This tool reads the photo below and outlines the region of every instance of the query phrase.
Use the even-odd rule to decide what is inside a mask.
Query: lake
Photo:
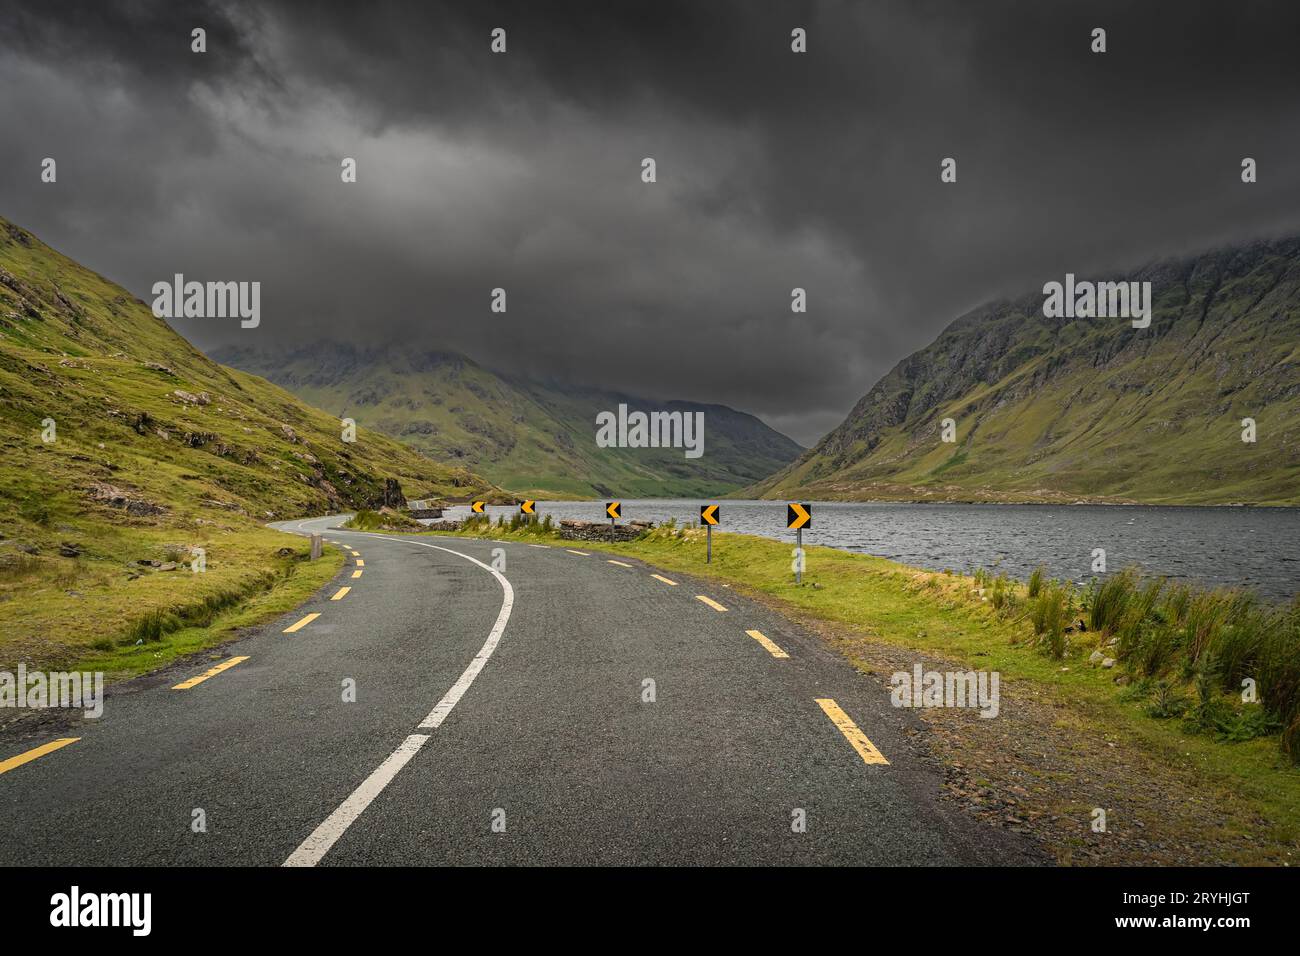
[[[1149,572],[1209,584],[1248,586],[1275,600],[1290,599],[1300,588],[1300,508],[1223,508],[1158,506],[942,504],[814,502],[813,528],[804,532],[805,545],[824,545],[877,555],[920,568],[969,572],[981,567],[1002,570],[1023,581],[1041,563],[1051,576],[1084,582],[1091,577],[1092,549],[1104,547],[1109,572],[1136,563]],[[722,530],[765,536],[794,543],[794,532],[786,530],[784,501],[721,500]],[[622,519],[698,524],[700,500],[662,499],[622,500]],[[538,501],[538,513],[559,519],[603,520],[604,502]],[[446,517],[453,520],[469,514],[468,506],[447,509]],[[491,507],[490,514],[515,514],[515,507]]]

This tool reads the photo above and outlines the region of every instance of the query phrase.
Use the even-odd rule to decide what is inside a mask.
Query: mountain
[[[758,496],[845,500],[888,499],[1018,501],[1112,500],[1157,503],[1300,504],[1300,239],[1290,238],[1157,263],[1127,277],[1152,283],[1151,327],[1136,330],[1126,318],[1046,319],[1042,292],[981,307],[957,319],[929,346],[905,358],[869,390],[843,422],[797,461],[744,492]],[[940,441],[945,417],[956,422],[956,443]],[[1256,442],[1242,441],[1245,418],[1256,420]]]
[[[455,352],[410,350],[395,346],[367,349],[337,343],[319,343],[280,352],[233,347],[213,352],[213,357],[268,378],[309,402],[386,433],[434,457],[464,463],[501,486],[534,498],[612,496],[634,497],[715,495],[752,482],[791,462],[803,449],[753,416],[722,406],[676,401],[658,402],[605,390],[515,378],[494,372]],[[681,448],[601,448],[596,445],[596,415],[603,410],[617,414],[619,404],[635,409],[704,413],[705,430],[703,456],[688,459]]]
[[[108,640],[144,612],[183,608],[195,597],[227,601],[270,573],[289,573],[277,554],[287,538],[262,527],[265,520],[398,503],[402,496],[470,495],[493,491],[491,484],[462,467],[440,464],[381,434],[360,429],[353,443],[344,442],[340,421],[256,376],[224,367],[205,357],[131,294],[53,250],[24,230],[0,218],[0,613],[0,662],[40,646],[42,659],[73,659],[92,640]],[[154,575],[153,564],[175,566],[196,547],[206,552],[207,574]]]

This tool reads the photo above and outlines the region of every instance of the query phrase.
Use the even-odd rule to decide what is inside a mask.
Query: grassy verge
[[[44,553],[6,564],[0,574],[0,668],[12,670],[21,659],[31,668],[102,670],[112,679],[138,675],[229,638],[234,629],[252,625],[298,605],[333,576],[343,564],[342,552],[329,548],[320,562],[307,561],[309,545],[303,538],[270,529],[210,525],[164,529],[120,525],[112,528],[94,527],[93,544],[76,557]],[[202,574],[190,569],[200,550],[203,555]],[[70,526],[68,537],[85,538]]]
[[[328,547],[320,560],[313,562],[303,560],[290,564],[225,608],[215,613],[204,623],[187,625],[181,616],[179,627],[156,638],[97,652],[79,661],[74,667],[83,671],[103,671],[111,679],[122,679],[159,669],[182,657],[198,652],[235,637],[238,630],[259,625],[302,604],[333,577],[344,564],[343,551]]]
[[[878,644],[920,653],[922,660],[1001,672],[1003,680],[1021,683],[1004,694],[1043,704],[1043,727],[1018,733],[1060,732],[1063,749],[1073,752],[1080,765],[1040,771],[1064,779],[1079,773],[1107,777],[1110,790],[1148,786],[1146,835],[1161,846],[1185,840],[1217,840],[1214,857],[1225,862],[1284,863],[1300,857],[1300,773],[1280,748],[1276,734],[1231,742],[1211,734],[1191,733],[1184,721],[1162,718],[1153,686],[1139,678],[1126,686],[1116,686],[1128,676],[1090,663],[1092,651],[1110,639],[1105,631],[1072,634],[1058,644],[1034,632],[1035,605],[1025,586],[1003,581],[999,586],[1015,595],[991,600],[992,584],[981,587],[970,577],[920,571],[879,558],[821,547],[806,548],[807,564],[802,587],[793,583],[791,545],[749,536],[714,533],[713,564],[704,564],[703,531],[659,528],[637,541],[619,544],[584,541],[581,548],[633,556],[666,570],[692,574],[751,595],[799,620],[827,622],[834,645],[863,671],[880,673]],[[512,527],[481,522],[466,532],[480,537],[541,539],[554,534],[540,526]],[[1181,788],[1189,794],[1187,815],[1168,805]],[[1086,806],[1050,808],[1056,814],[1087,814]],[[1034,749],[1031,741],[1001,741],[1002,748]],[[1000,721],[975,721],[966,729],[983,731]],[[1188,861],[1181,846],[1172,847],[1170,861]],[[1068,792],[1071,781],[1062,779],[1060,792]]]

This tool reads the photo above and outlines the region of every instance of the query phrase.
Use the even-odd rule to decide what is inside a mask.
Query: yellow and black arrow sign
[[[700,521],[701,525],[715,526],[720,524],[720,506],[715,503],[710,505],[702,505],[700,508]]]
[[[525,500],[520,503],[520,509],[521,513],[531,515],[536,513],[535,508],[536,503],[535,500]]]
[[[811,504],[789,503],[787,507],[787,528],[792,529],[799,529],[812,526],[812,508]]]
[[[471,509],[473,513],[484,513],[486,502],[484,501],[479,500],[472,502]]]
[[[605,508],[607,516],[613,519],[621,518],[621,502],[616,501],[607,503]]]

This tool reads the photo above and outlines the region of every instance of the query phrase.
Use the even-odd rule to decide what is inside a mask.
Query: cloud
[[[722,402],[756,413],[808,444],[835,423],[883,372],[982,299],[1023,293],[1066,271],[1132,267],[1160,255],[1300,229],[1300,73],[1289,45],[1300,19],[1294,6],[954,3],[350,4],[291,5],[132,3],[49,4],[19,1],[0,14],[0,129],[19,132],[0,139],[0,212],[139,294],[170,274],[262,281],[264,319],[256,333],[198,323],[180,329],[202,346],[336,339],[459,348],[488,365],[670,397]],[[1237,175],[1242,155],[1259,159],[1261,182],[1245,188]],[[58,185],[38,184],[42,157],[59,159]],[[1107,27],[1109,53],[1088,52],[1089,30]],[[788,52],[794,25],[808,29],[809,54]],[[939,159],[957,158],[958,183],[939,183]],[[488,32],[505,26],[510,52],[493,56]],[[490,289],[507,288],[509,312],[488,312]],[[190,53],[190,29],[208,29],[208,54]],[[358,159],[358,183],[340,183],[342,157]],[[791,313],[790,289],[808,289],[809,312]],[[641,159],[657,160],[658,183],[640,182]]]

